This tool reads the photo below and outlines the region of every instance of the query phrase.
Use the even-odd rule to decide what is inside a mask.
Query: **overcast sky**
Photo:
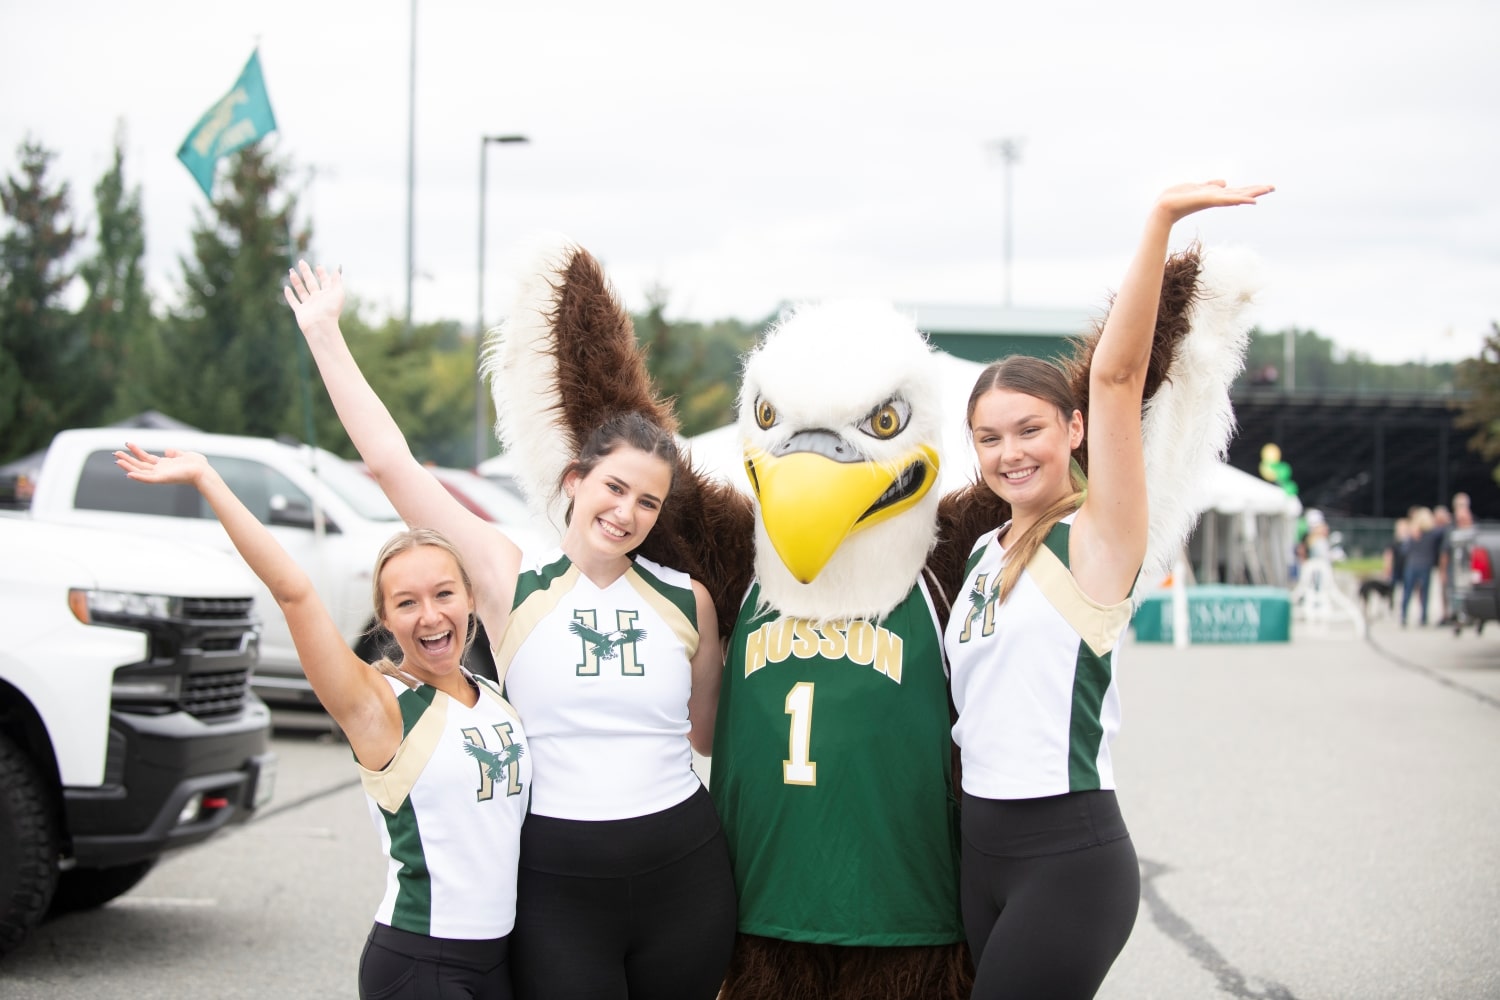
[[[761,319],[783,302],[843,295],[875,296],[904,304],[1001,304],[1006,293],[1004,168],[993,142],[1010,136],[1023,142],[1013,173],[1013,304],[1097,310],[1118,281],[1151,198],[1169,182],[1216,177],[1278,185],[1261,204],[1188,219],[1174,235],[1255,248],[1270,279],[1257,311],[1263,329],[1302,326],[1382,361],[1458,359],[1476,354],[1491,320],[1500,319],[1500,87],[1494,68],[1500,5],[1492,0],[1285,0],[1237,5],[1169,0],[1040,3],[769,0],[733,6],[700,2],[417,0],[414,317],[477,320],[479,140],[484,133],[525,133],[529,145],[489,147],[486,321],[500,319],[523,238],[540,231],[564,232],[600,256],[631,309],[655,286],[667,291],[670,317]],[[127,180],[143,187],[151,289],[168,302],[174,297],[194,216],[207,202],[175,152],[200,115],[230,88],[257,43],[280,131],[267,141],[294,162],[319,261],[342,264],[349,287],[367,303],[399,316],[405,311],[411,0],[205,3],[200,0],[0,0],[0,173],[17,171],[16,147],[29,135],[57,153],[54,175],[71,183],[76,217],[91,221],[94,183],[107,167],[117,122],[126,126]]]

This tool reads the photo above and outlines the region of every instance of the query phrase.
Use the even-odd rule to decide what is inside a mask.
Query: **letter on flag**
[[[265,86],[257,52],[253,53],[233,88],[202,116],[179,149],[178,156],[210,199],[217,161],[276,129],[276,124]]]

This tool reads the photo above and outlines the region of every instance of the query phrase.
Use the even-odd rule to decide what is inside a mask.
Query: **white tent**
[[[1199,502],[1201,519],[1189,543],[1189,560],[1196,581],[1205,583],[1245,583],[1289,586],[1295,523],[1303,508],[1299,500],[1271,483],[1223,464],[1204,483]]]

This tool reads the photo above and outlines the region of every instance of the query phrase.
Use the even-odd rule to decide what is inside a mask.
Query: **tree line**
[[[1252,331],[1244,369],[1237,383],[1242,386],[1294,387],[1296,391],[1343,391],[1393,393],[1429,393],[1450,392],[1454,388],[1456,365],[1450,362],[1428,364],[1413,362],[1394,364],[1377,363],[1358,351],[1344,351],[1333,342],[1310,330],[1293,328],[1279,331]],[[1285,369],[1289,337],[1294,369],[1290,374]]]
[[[301,337],[280,293],[287,267],[311,245],[312,223],[299,223],[289,164],[254,144],[233,155],[212,203],[195,211],[190,254],[180,258],[182,300],[168,308],[152,301],[143,272],[146,241],[140,189],[126,181],[123,135],[117,135],[111,165],[93,188],[93,232],[76,222],[70,186],[48,175],[55,154],[31,139],[18,148],[18,165],[0,186],[0,464],[43,449],[61,428],[110,424],[151,409],[206,431],[311,440],[350,458],[355,454],[307,358]],[[406,327],[397,317],[373,316],[356,301],[348,304],[342,325],[352,352],[422,459],[445,465],[473,465],[474,332],[451,320]],[[1500,331],[1497,326],[1478,358],[1454,364],[1378,364],[1305,329],[1253,332],[1241,385],[1280,385],[1288,337],[1293,339],[1297,390],[1461,391],[1476,444],[1491,459],[1500,458]],[[653,376],[661,392],[674,398],[684,434],[698,433],[732,421],[741,358],[771,322],[727,319],[706,323],[667,320],[668,292],[658,287],[648,295],[647,311],[633,318]]]
[[[312,223],[297,223],[297,195],[288,187],[291,165],[255,145],[233,154],[211,204],[196,211],[189,254],[180,258],[182,299],[169,307],[153,301],[144,276],[146,237],[140,188],[127,183],[123,137],[117,135],[111,165],[94,187],[92,232],[77,221],[69,185],[50,176],[55,154],[31,139],[18,149],[18,166],[0,186],[0,464],[42,450],[61,429],[110,424],[151,409],[205,431],[313,441],[349,458],[355,454],[306,355],[300,333],[281,293],[287,268],[311,246]],[[351,300],[341,323],[351,350],[422,460],[462,467],[474,464],[474,331],[453,320],[415,325],[370,311]],[[668,320],[666,291],[656,290],[635,323],[660,391],[675,398],[684,433],[694,434],[732,421],[740,358],[767,324],[724,320],[708,324]]]

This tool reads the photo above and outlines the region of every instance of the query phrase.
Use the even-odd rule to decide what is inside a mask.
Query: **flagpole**
[[[413,313],[414,247],[414,175],[415,153],[415,100],[417,0],[411,0],[410,11],[409,119],[408,126],[407,189],[405,308],[404,337],[409,339],[412,333]]]

